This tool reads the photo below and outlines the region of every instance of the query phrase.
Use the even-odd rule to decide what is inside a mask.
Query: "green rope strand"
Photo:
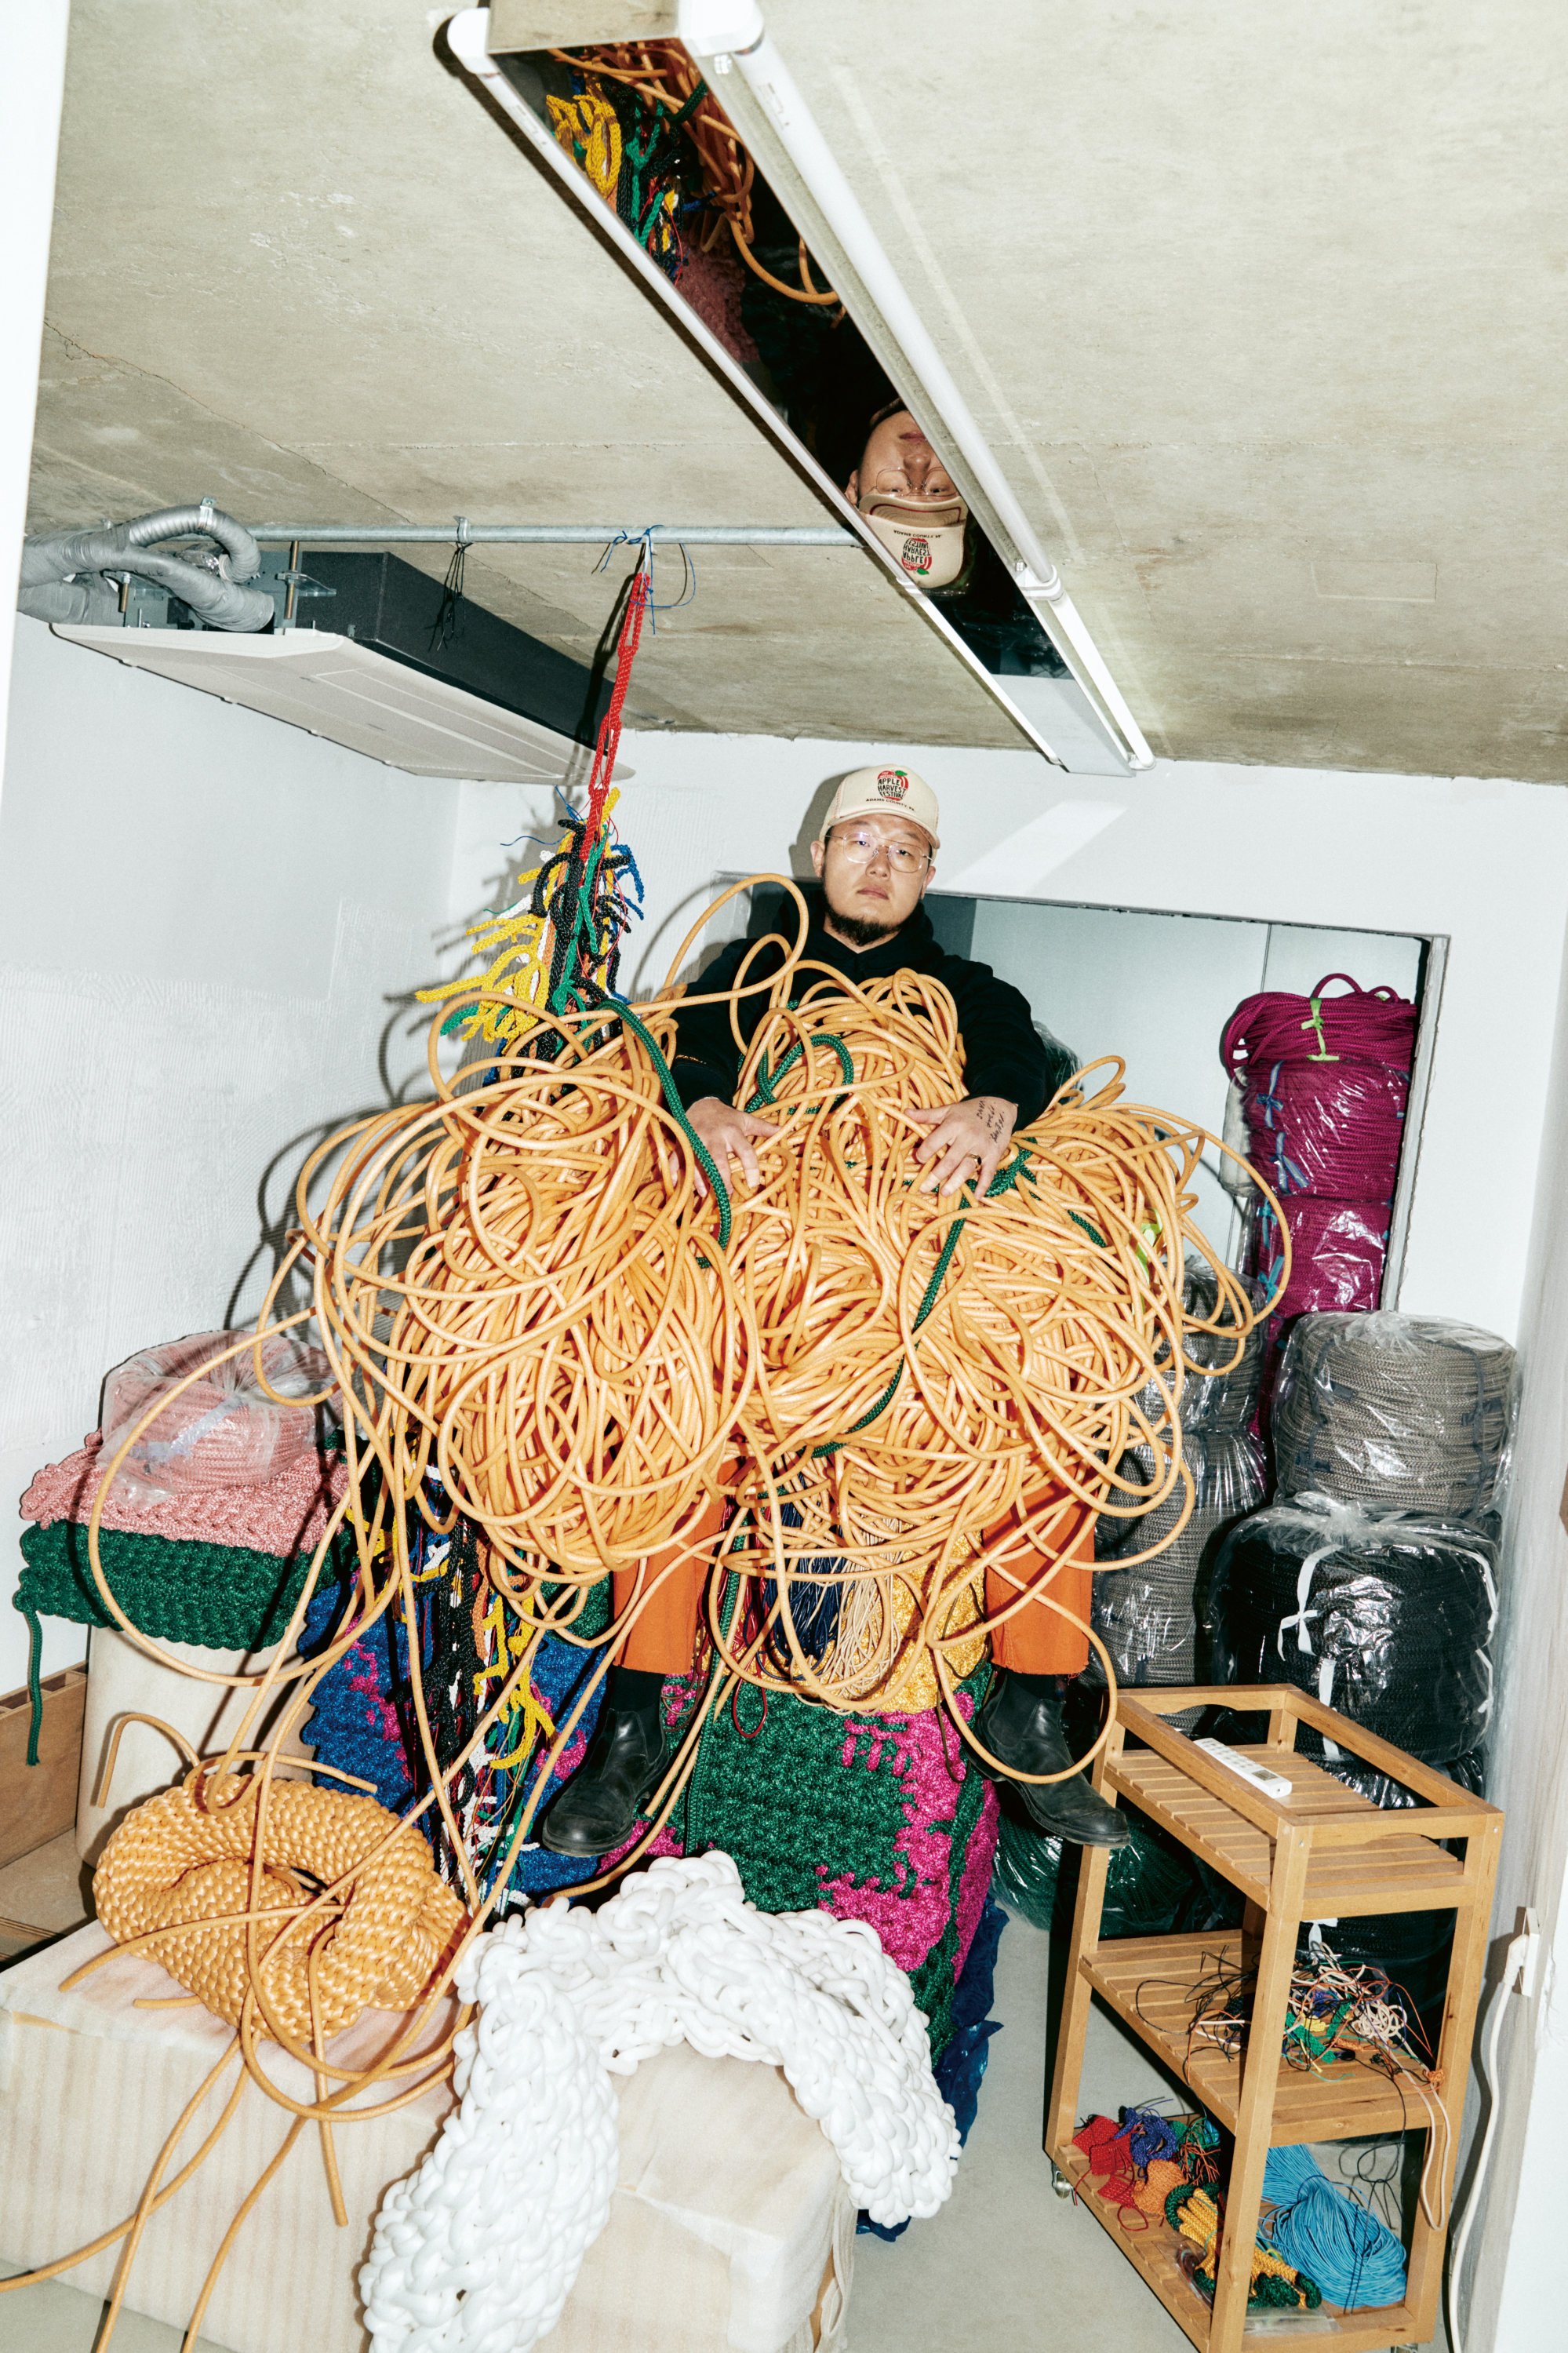
[[[748,1113],[755,1113],[762,1106],[775,1103],[774,1087],[802,1057],[805,1050],[802,1041],[797,1040],[787,1051],[776,1071],[770,1071],[765,1056],[758,1074],[757,1091],[745,1106]],[[810,1039],[811,1045],[828,1045],[837,1056],[847,1086],[854,1083],[855,1072],[852,1058],[843,1039],[830,1033],[815,1033]]]
[[[654,1038],[624,999],[606,994],[605,1003],[614,1007],[620,1018],[637,1037],[653,1063],[670,1113],[683,1132],[710,1188],[719,1210],[718,1246],[727,1250],[732,1229],[732,1211],[730,1193],[708,1149],[690,1124],[671,1072]]]
[[[918,1332],[933,1310],[968,1217],[966,1211],[952,1220],[911,1329]],[[1028,1175],[1028,1152],[1020,1145],[1012,1162],[994,1176],[984,1198],[993,1199],[1015,1188],[1021,1176]],[[907,1361],[901,1360],[883,1394],[847,1434],[852,1437],[868,1428],[887,1410],[900,1387]],[[813,1451],[814,1460],[838,1451],[847,1440],[818,1445]]]
[[[27,1623],[29,1646],[26,1681],[31,1710],[29,1734],[26,1757],[26,1766],[31,1767],[37,1765],[43,1715],[43,1696],[41,1683],[41,1664],[43,1630],[37,1612],[18,1596],[15,1605],[22,1611]]]

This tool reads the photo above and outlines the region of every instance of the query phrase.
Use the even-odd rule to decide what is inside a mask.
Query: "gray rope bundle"
[[[1110,1651],[1120,1681],[1131,1684],[1183,1684],[1203,1680],[1196,1655],[1198,1583],[1223,1534],[1263,1502],[1268,1488],[1261,1447],[1249,1429],[1187,1433],[1183,1450],[1194,1479],[1196,1503],[1187,1525],[1162,1554],[1142,1566],[1098,1574],[1093,1583],[1091,1623]],[[1101,1518],[1096,1534],[1097,1565],[1142,1552],[1167,1534],[1177,1519],[1184,1498],[1180,1485],[1163,1503],[1136,1520]],[[1134,1448],[1122,1461],[1122,1475],[1151,1479],[1154,1465],[1151,1450]],[[1100,1680],[1097,1662],[1091,1662],[1090,1678]]]
[[[1194,1505],[1191,1519],[1167,1549],[1142,1566],[1095,1577],[1091,1622],[1111,1655],[1119,1679],[1131,1684],[1179,1684],[1198,1680],[1194,1589],[1221,1533],[1265,1500],[1266,1476],[1262,1450],[1253,1431],[1267,1327],[1259,1322],[1234,1368],[1207,1376],[1186,1373],[1180,1405],[1184,1455],[1194,1480]],[[1103,1517],[1096,1532],[1096,1562],[1107,1564],[1142,1553],[1168,1535],[1183,1511],[1185,1492],[1179,1483],[1164,1502],[1136,1519]],[[1218,1295],[1214,1270],[1199,1257],[1188,1257],[1184,1283],[1184,1308],[1188,1316],[1213,1316]],[[1236,1349],[1232,1337],[1198,1332],[1186,1336],[1186,1355],[1193,1364],[1227,1366]],[[1120,1465],[1123,1478],[1152,1482],[1155,1472],[1152,1449],[1129,1449]],[[1156,1384],[1147,1386],[1139,1401],[1152,1420],[1163,1413],[1164,1399]],[[1089,1680],[1102,1680],[1097,1661],[1090,1662]]]
[[[1340,1500],[1478,1520],[1494,1510],[1511,1427],[1515,1389],[1515,1351],[1494,1335],[1450,1320],[1377,1312],[1308,1314],[1297,1323],[1286,1347],[1274,1404],[1272,1427],[1277,1487],[1281,1499],[1314,1490]]]
[[[1185,1375],[1180,1409],[1184,1437],[1249,1430],[1255,1419],[1268,1335],[1267,1318],[1260,1318],[1247,1338],[1239,1361],[1231,1368],[1206,1375]],[[1188,1319],[1214,1317],[1217,1299],[1217,1278],[1206,1261],[1189,1253],[1184,1280],[1184,1311]],[[1224,1331],[1215,1334],[1189,1332],[1184,1342],[1187,1359],[1194,1365],[1228,1366],[1235,1353],[1235,1338]],[[1158,1392],[1152,1387],[1142,1393],[1143,1408],[1152,1414],[1159,1409]]]

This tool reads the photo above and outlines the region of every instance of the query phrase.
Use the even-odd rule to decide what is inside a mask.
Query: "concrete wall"
[[[5,713],[16,612],[16,591],[26,511],[56,178],[58,139],[65,72],[68,0],[32,0],[27,8],[8,12],[5,41],[5,72],[0,77],[0,218],[5,222],[5,268],[0,270],[0,746],[5,743]]]
[[[405,775],[274,722],[66,644],[26,618],[18,626],[0,842],[0,1069],[4,1074],[4,1218],[0,1227],[0,1498],[18,1497],[35,1469],[73,1449],[97,1422],[102,1374],[137,1346],[253,1313],[271,1262],[266,1238],[285,1216],[300,1159],[323,1129],[381,1103],[419,1060],[397,999],[435,975],[459,788]],[[26,1628],[9,1605],[18,1562],[14,1502],[0,1515],[0,1691],[24,1679]],[[49,1671],[81,1653],[80,1629],[51,1620],[45,1630]]]

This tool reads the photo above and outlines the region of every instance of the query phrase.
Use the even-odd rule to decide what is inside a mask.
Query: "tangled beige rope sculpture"
[[[217,2016],[237,2027],[252,1989],[267,2027],[315,2048],[370,2007],[402,2010],[418,2002],[439,1974],[467,1921],[462,1905],[436,1874],[427,1841],[374,1800],[281,1779],[266,1786],[266,1821],[258,1834],[263,1781],[251,1776],[217,1784],[200,1767],[181,1785],[135,1807],[109,1840],[95,1873],[94,1894],[99,1921],[119,1945],[147,1940],[161,1966]]]
[[[1124,1101],[1118,1062],[1083,1071],[1026,1132],[985,1200],[922,1192],[910,1112],[962,1095],[962,1047],[946,992],[910,974],[859,990],[803,961],[805,904],[791,883],[799,936],[778,973],[732,992],[765,999],[739,1097],[777,1121],[759,1188],[730,1200],[665,1086],[678,997],[549,1016],[492,978],[473,997],[498,1048],[489,1064],[445,1075],[431,1031],[432,1099],[354,1124],[315,1154],[299,1186],[300,1230],[277,1275],[259,1331],[313,1321],[342,1398],[348,1489],[321,1536],[288,1631],[264,1672],[231,1675],[172,1656],[132,1625],[105,1577],[98,1539],[102,1502],[141,1429],[105,1463],[87,1550],[108,1617],[161,1664],[252,1694],[229,1750],[121,1825],[97,1874],[101,1920],[237,2026],[235,2043],[173,2130],[136,2211],[93,2244],[124,2243],[100,2348],[107,2345],[144,2223],[195,2169],[233,2112],[238,2085],[193,2158],[181,2140],[231,2058],[294,2122],[222,2244],[186,2335],[192,2344],[234,2234],[301,2129],[313,2123],[340,2220],[332,2131],[407,2104],[446,2073],[466,2012],[437,2014],[509,1879],[544,1793],[648,1587],[603,1636],[574,1631],[595,1585],[666,1546],[664,1575],[708,1565],[714,1661],[645,1834],[577,1898],[637,1865],[679,1799],[709,1715],[739,1678],[839,1708],[929,1704],[975,1661],[987,1638],[983,1572],[1058,1556],[1087,1511],[1133,1515],[1184,1486],[1179,1413],[1192,1328],[1246,1340],[1255,1309],[1194,1223],[1194,1171],[1214,1139],[1186,1121]],[[289,1782],[276,1772],[321,1679],[389,1609],[404,1619],[426,1792],[399,1821],[370,1800]],[[421,1667],[411,1526],[477,1523],[489,1577],[521,1618],[524,1639],[458,1757],[437,1756]],[[465,1852],[451,1790],[518,1698],[546,1632],[605,1650],[570,1710],[544,1736],[531,1789],[482,1898]],[[333,1640],[310,1662],[294,1646],[333,1538],[346,1524],[358,1554],[356,1584]],[[368,2003],[409,2007],[405,2024],[368,2069],[333,2064],[325,2040]],[[836,1648],[816,1657],[796,1630],[792,1595],[827,1558],[845,1588]],[[1217,1305],[1200,1326],[1183,1315],[1187,1249],[1215,1267]],[[420,1820],[434,1809],[462,1880],[460,1897],[436,1880]],[[268,2039],[312,2072],[314,2101],[287,2092],[262,2062]],[[695,1535],[721,1486],[736,1499],[732,1523],[717,1540]],[[1007,1606],[1059,1608],[1033,1567]],[[310,1271],[309,1304],[277,1315],[297,1267]],[[1134,1445],[1154,1462],[1142,1488],[1118,1467]],[[70,2268],[89,2249],[0,2287]],[[435,1472],[448,1501],[441,1520],[426,1476]],[[268,1749],[245,1746],[271,1714]]]
[[[1062,1552],[1088,1512],[1135,1515],[1190,1482],[1181,1460],[1184,1257],[1194,1247],[1215,1267],[1219,1301],[1205,1328],[1246,1341],[1254,1309],[1194,1223],[1194,1172],[1210,1137],[1191,1124],[1125,1103],[1115,1062],[1082,1073],[1026,1132],[985,1200],[922,1190],[911,1112],[963,1095],[963,1052],[951,997],[910,972],[856,990],[837,973],[803,963],[798,948],[770,980],[736,985],[769,1001],[744,1062],[739,1099],[778,1120],[759,1189],[730,1199],[701,1177],[700,1147],[666,1084],[675,1000],[543,1018],[493,988],[481,993],[489,1010],[527,1009],[528,1034],[481,1068],[445,1079],[432,1048],[433,1103],[392,1111],[324,1148],[301,1187],[301,1226],[314,1268],[313,1315],[352,1402],[351,1479],[422,1510],[429,1470],[489,1540],[493,1577],[532,1626],[569,1634],[592,1585],[688,1536],[721,1484],[735,1493],[740,1515],[721,1541],[729,1570],[768,1575],[775,1596],[766,1638],[730,1639],[713,1578],[710,1631],[730,1672],[841,1707],[877,1704],[867,1660],[902,1661],[901,1705],[916,1651],[934,1696],[984,1638],[975,1597],[981,1571]],[[795,1632],[791,1585],[826,1556],[840,1564],[854,1643],[835,1661],[814,1660]],[[1131,1486],[1118,1467],[1134,1444],[1151,1451],[1152,1480]],[[1037,1569],[1008,1610],[1037,1599]]]

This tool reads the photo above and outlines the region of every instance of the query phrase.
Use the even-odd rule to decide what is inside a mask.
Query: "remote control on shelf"
[[[1292,1785],[1288,1778],[1234,1750],[1214,1737],[1203,1737],[1193,1744],[1231,1771],[1251,1783],[1266,1794],[1277,1799],[1286,1799],[1291,1794]]]

